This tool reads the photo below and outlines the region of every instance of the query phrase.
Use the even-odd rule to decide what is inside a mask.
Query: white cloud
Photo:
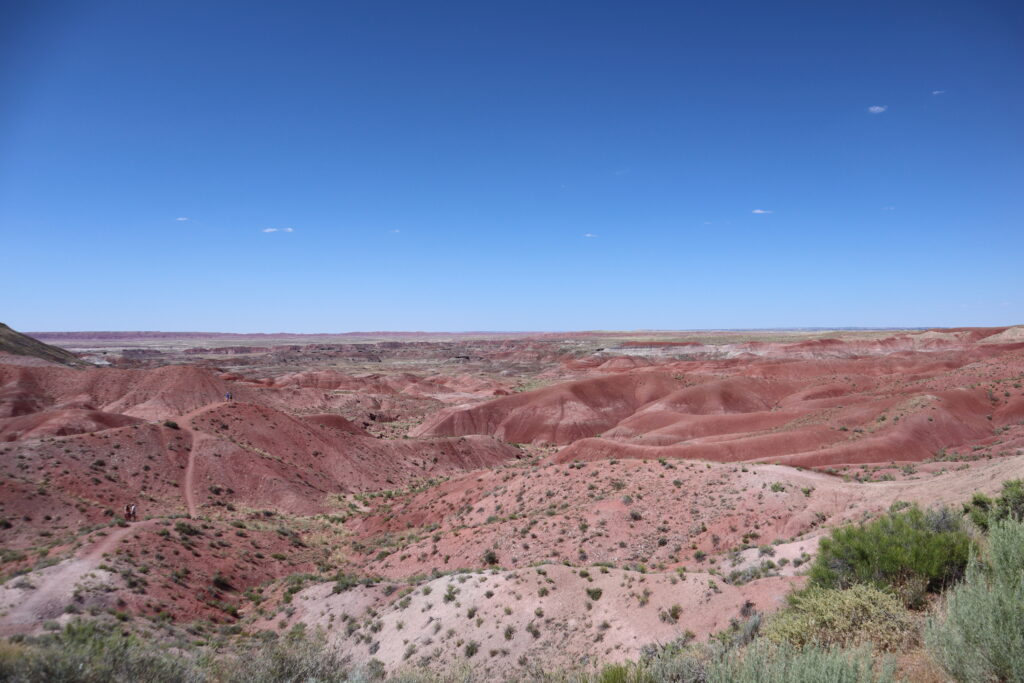
[[[585,233],[582,235],[586,238],[592,238],[597,237],[597,235],[592,233]]]
[[[191,220],[187,217],[179,217],[175,219],[177,220],[176,221],[182,222]]]
[[[276,228],[266,228],[262,230],[262,232],[267,233],[273,233],[278,231],[278,229]]]
[[[393,234],[399,234],[401,230],[397,229],[393,229],[389,231],[389,232]]]
[[[289,227],[281,229],[285,232],[289,232],[288,233],[294,232],[294,229],[290,227]]]
[[[944,90],[934,90],[930,93],[934,96],[945,94],[947,92]]]
[[[867,111],[872,114],[879,114],[883,113],[888,109],[888,105],[876,105],[868,107]]]
[[[774,212],[772,210],[756,209],[751,212],[754,214],[770,214]]]
[[[294,232],[294,228],[287,227],[285,228],[266,228],[262,229],[262,233],[268,233],[285,232],[289,233]]]

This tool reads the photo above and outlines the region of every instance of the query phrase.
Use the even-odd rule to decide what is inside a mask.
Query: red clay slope
[[[242,401],[256,395],[251,388],[227,383],[209,369],[190,366],[167,366],[149,370],[126,370],[107,368],[94,368],[79,370],[57,367],[26,367],[0,365],[0,417],[13,417],[52,408],[77,408],[129,415],[146,419],[165,419],[223,399],[229,389]]]
[[[188,420],[187,426],[195,435],[195,477],[193,485],[202,506],[232,504],[254,507],[271,506],[297,514],[312,514],[328,509],[331,494],[403,487],[414,481],[465,470],[492,467],[522,456],[519,450],[486,436],[423,440],[384,440],[353,433],[350,427],[339,428],[320,418],[300,419],[264,406],[234,402],[220,404],[201,411]]]
[[[977,331],[928,332],[869,342],[829,340],[783,345],[765,356],[686,361],[661,359],[659,370],[629,371],[566,383],[470,406],[459,406],[440,412],[416,429],[417,435],[490,434],[511,441],[568,444],[555,458],[560,462],[614,458],[681,458],[723,461],[769,461],[804,466],[924,460],[947,448],[988,444],[1003,430],[1019,431],[1024,371],[1024,343],[978,345],[977,341],[1000,336]],[[786,349],[828,348],[828,353],[799,358]],[[935,347],[931,352],[906,349]]]
[[[625,374],[574,381],[502,398],[478,405],[445,409],[426,421],[410,434],[417,436],[455,436],[471,434],[490,434],[509,442],[567,444],[580,438],[596,435],[612,427],[647,403],[669,394],[681,386],[680,381],[669,372],[636,372]]]

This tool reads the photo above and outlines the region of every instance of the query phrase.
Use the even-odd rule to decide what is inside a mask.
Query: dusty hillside
[[[25,358],[31,358],[67,366],[80,367],[87,364],[74,354],[62,348],[44,343],[14,330],[0,322],[0,360],[4,354]],[[21,358],[8,360],[12,362],[20,362]]]
[[[356,662],[380,661],[390,671],[414,664],[441,670],[462,660],[485,676],[515,676],[528,661],[557,666],[635,658],[644,646],[690,634],[704,640],[746,614],[776,610],[817,550],[819,538],[835,525],[878,515],[896,501],[955,505],[1024,473],[1024,346],[1012,328],[839,335],[622,339],[596,337],[354,342],[249,346],[160,346],[162,338],[146,336],[144,352],[109,356],[114,367],[75,369],[53,365],[0,363],[0,567],[0,634],[26,633],[91,610],[186,625],[199,620],[251,632],[323,627],[332,642]],[[123,521],[125,503],[138,505],[138,520]]]

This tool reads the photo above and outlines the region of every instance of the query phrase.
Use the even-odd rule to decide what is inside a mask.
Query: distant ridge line
[[[308,333],[286,332],[256,332],[140,331],[40,331],[23,333],[37,339],[105,339],[109,340],[151,338],[226,338],[281,337],[344,337],[391,336],[395,337],[471,335],[547,336],[560,335],[635,334],[673,334],[703,332],[748,332],[833,331],[919,331],[953,329],[940,327],[889,327],[849,326],[843,327],[826,326],[822,327],[720,328],[608,330],[508,331],[499,330],[453,331],[366,331]]]

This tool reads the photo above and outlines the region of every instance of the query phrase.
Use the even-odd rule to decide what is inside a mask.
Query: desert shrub
[[[362,577],[352,574],[348,574],[342,571],[338,571],[333,578],[335,584],[332,589],[332,594],[341,593],[360,585],[367,586],[372,586],[378,584],[380,579],[369,577]]]
[[[132,636],[125,636],[92,623],[72,622],[61,632],[33,640],[29,645],[8,648],[0,657],[0,680],[16,683],[105,683],[109,681],[144,681],[158,683],[197,683],[205,678],[202,671],[190,661],[143,642]]]
[[[327,646],[324,638],[318,635],[306,637],[297,631],[295,635],[260,643],[239,657],[222,660],[218,663],[216,680],[226,683],[273,683],[281,681],[301,681],[305,683],[329,683],[347,681],[349,672],[345,658]]]
[[[234,590],[229,579],[217,571],[214,575],[211,580],[212,585],[218,590],[227,591]]]
[[[728,628],[713,634],[711,637],[718,646],[730,649],[742,647],[752,642],[759,635],[762,622],[762,614],[755,611],[748,614],[741,610],[740,616],[744,616],[743,620],[735,618],[731,619]]]
[[[606,665],[593,679],[593,683],[659,683],[664,680],[681,683],[704,683],[707,679],[707,668],[712,652],[706,648],[689,646],[689,638],[685,638],[663,645],[645,647],[640,661]]]
[[[925,632],[925,642],[934,659],[957,681],[1024,681],[1024,562],[1024,523],[1011,518],[991,523],[987,552],[968,566],[964,582],[948,592],[944,611],[936,618],[930,620]]]
[[[592,681],[596,683],[659,683],[666,680],[681,683],[823,683],[888,683],[895,680],[893,663],[887,659],[877,662],[868,648],[845,650],[838,648],[827,649],[814,646],[801,648],[758,641],[744,649],[732,649],[713,652],[706,648],[670,648],[636,662],[606,666]]]
[[[321,635],[305,636],[301,630],[281,638],[257,639],[249,649],[237,655],[224,654],[215,658],[182,656],[180,651],[172,652],[132,635],[123,635],[119,629],[94,622],[75,621],[68,624],[62,632],[29,639],[22,644],[0,647],[0,680],[13,683],[106,683],[112,681],[140,681],[159,683],[267,683],[285,681],[308,683],[331,683],[352,680],[374,680],[379,668],[372,661],[363,671],[351,672],[344,658],[328,647]]]
[[[612,664],[605,666],[597,676],[595,683],[629,683],[632,671],[630,666],[626,664]]]
[[[758,641],[744,650],[729,652],[716,659],[709,667],[707,683],[820,683],[826,681],[830,683],[887,683],[894,680],[894,663],[888,659],[876,662],[869,647],[850,650],[835,648],[777,646]]]
[[[964,510],[975,524],[983,530],[987,530],[992,522],[999,521],[1005,519],[1024,520],[1024,479],[1003,481],[1001,494],[995,500],[981,493],[976,493],[970,503],[964,505]]]
[[[175,523],[175,531],[183,537],[200,535],[202,534],[201,530],[187,522],[179,521]]]
[[[894,589],[907,606],[920,607],[927,591],[939,591],[959,579],[967,562],[970,544],[968,536],[961,528],[960,518],[947,509],[923,511],[915,505],[898,512],[891,511],[883,517],[860,525],[843,527],[833,531],[830,538],[822,539],[818,555],[809,573],[811,585],[826,588],[845,589],[860,583],[872,584],[881,589]]]
[[[790,595],[790,606],[778,613],[763,630],[764,636],[774,642],[802,646],[814,643],[825,646],[847,646],[871,643],[883,650],[895,650],[907,644],[913,636],[913,620],[896,597],[873,586],[861,584],[844,590],[826,589],[814,587]]]

